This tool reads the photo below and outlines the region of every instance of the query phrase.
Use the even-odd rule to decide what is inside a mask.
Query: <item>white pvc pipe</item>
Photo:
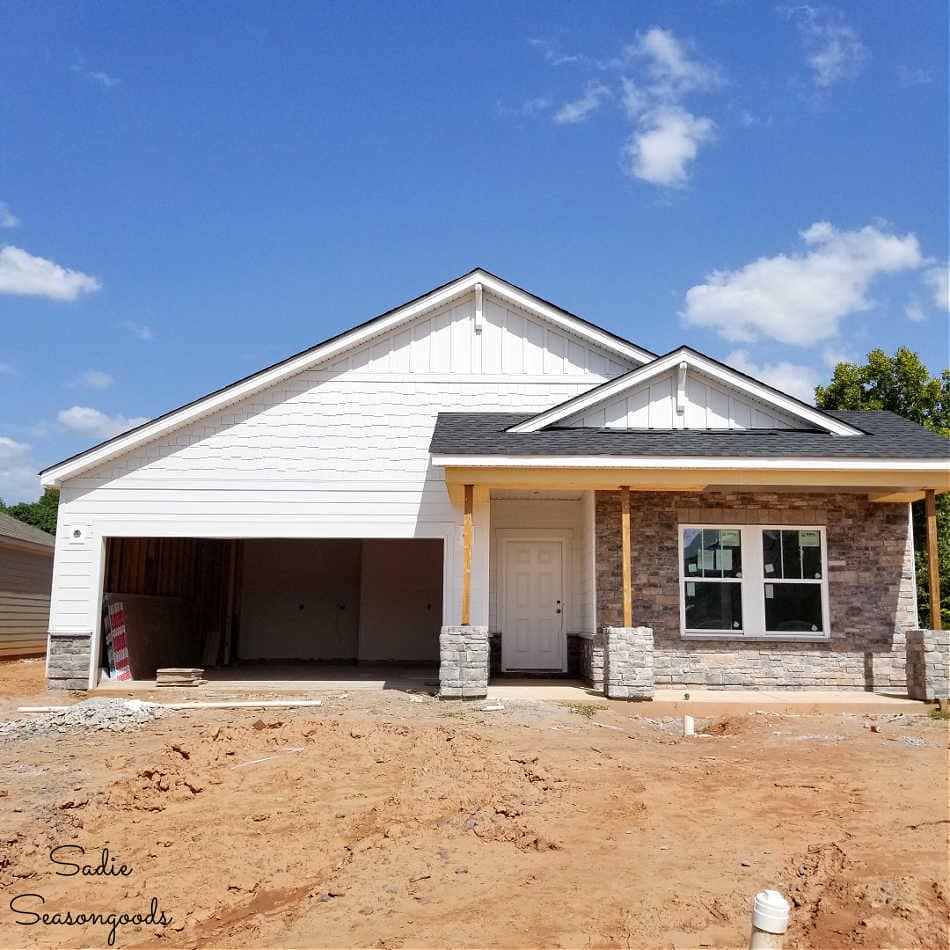
[[[781,950],[784,943],[784,936],[789,923],[790,905],[779,891],[766,889],[755,895],[752,910],[752,928],[749,946],[751,950]]]
[[[695,724],[694,717],[688,715],[684,715],[683,720],[683,732],[684,736],[693,736],[695,733]]]

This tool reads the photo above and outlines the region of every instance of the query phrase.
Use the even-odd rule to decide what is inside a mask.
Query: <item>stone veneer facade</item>
[[[910,630],[907,635],[907,683],[908,695],[914,699],[929,701],[950,699],[950,631],[923,630]]]
[[[91,634],[51,634],[48,645],[47,656],[47,666],[48,688],[52,690],[84,690],[88,689],[91,642]]]
[[[738,491],[695,493],[638,492],[631,492],[631,539],[634,624],[652,628],[654,639],[654,679],[658,688],[689,685],[731,688],[807,687],[811,688],[906,689],[905,656],[906,634],[917,627],[913,548],[907,505],[872,503],[863,494]],[[679,524],[800,524],[826,527],[831,631],[830,640],[815,642],[787,640],[683,639],[680,632],[678,528]],[[619,492],[596,492],[597,625],[617,627],[622,623],[622,576]]]
[[[488,626],[443,626],[440,635],[440,667],[439,672],[440,686],[439,697],[444,698],[484,698],[487,694],[490,656]]]

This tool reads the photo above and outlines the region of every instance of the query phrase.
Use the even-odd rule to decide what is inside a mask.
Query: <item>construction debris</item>
[[[206,681],[204,677],[204,668],[159,668],[156,672],[156,687],[177,686],[186,687],[203,685]]]
[[[121,732],[136,728],[162,715],[164,711],[160,705],[134,700],[101,699],[97,698],[49,712],[41,717],[23,718],[0,723],[0,737],[23,738],[69,732],[77,729]]]

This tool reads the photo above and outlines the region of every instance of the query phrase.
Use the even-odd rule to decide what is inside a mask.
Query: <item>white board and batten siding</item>
[[[703,377],[691,370],[686,380],[684,410],[677,412],[677,374],[675,370],[568,419],[562,424],[572,427],[601,427],[625,429],[717,429],[784,428],[794,427],[794,421],[759,402]]]
[[[53,565],[51,548],[35,552],[16,547],[8,547],[0,544],[0,657],[41,654],[45,652],[50,612],[50,594]]]
[[[103,539],[109,536],[439,538],[444,541],[445,621],[457,623],[461,584],[461,511],[448,497],[441,469],[431,467],[428,448],[439,411],[539,412],[631,369],[635,363],[485,293],[480,333],[476,329],[474,294],[470,293],[325,363],[321,363],[64,481],[62,487],[51,622],[53,632],[87,632],[96,628]],[[487,495],[476,494],[472,599],[472,623],[488,623],[489,505]],[[84,538],[70,540],[77,526]]]

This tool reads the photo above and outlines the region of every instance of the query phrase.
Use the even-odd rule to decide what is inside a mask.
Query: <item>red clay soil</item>
[[[877,733],[862,716],[745,715],[711,724],[711,735],[684,738],[648,718],[648,706],[603,703],[594,711],[538,702],[482,713],[477,706],[410,701],[406,694],[391,692],[328,697],[321,708],[263,714],[251,711],[174,713],[123,733],[85,732],[0,740],[0,947],[105,945],[110,925],[18,925],[31,917],[8,906],[35,911],[41,894],[46,913],[142,913],[154,897],[170,921],[162,925],[119,925],[114,945],[162,947],[633,947],[746,946],[751,898],[761,887],[776,886],[794,902],[787,947],[948,947],[948,724],[923,717],[876,717]],[[58,850],[59,860],[98,866],[103,848],[131,874],[57,876],[49,851],[59,845],[80,845],[87,853]]]

